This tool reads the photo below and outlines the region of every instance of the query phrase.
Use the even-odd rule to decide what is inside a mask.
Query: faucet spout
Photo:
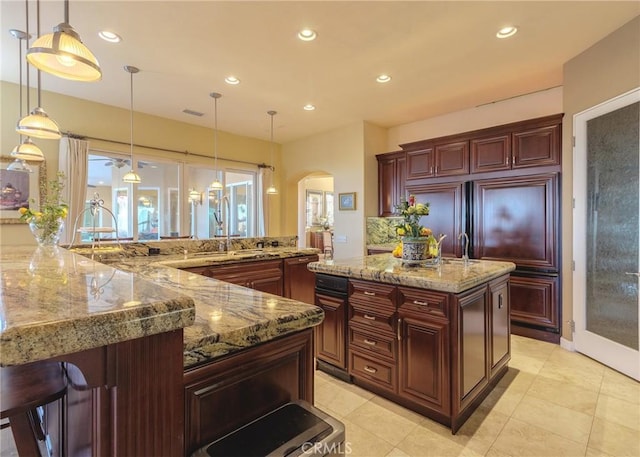
[[[468,265],[469,261],[468,251],[469,247],[469,238],[466,232],[463,232],[458,235],[458,240],[462,239],[463,236],[465,239],[465,244],[464,253],[462,257],[462,258],[464,262],[465,266]]]

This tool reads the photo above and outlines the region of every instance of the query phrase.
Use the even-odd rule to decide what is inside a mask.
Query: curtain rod
[[[133,143],[134,147],[136,147],[160,151],[206,158],[213,158],[213,157],[201,154],[189,152],[188,150],[182,151],[177,150],[144,145]],[[124,145],[130,145],[132,143],[115,140],[96,137],[78,134],[68,131],[64,133],[64,135],[74,139],[87,140],[87,139],[92,140],[101,141]],[[265,163],[259,163],[234,159],[227,159],[219,156],[219,159],[231,162],[255,165],[259,168],[268,168],[275,172],[275,167],[272,166]]]

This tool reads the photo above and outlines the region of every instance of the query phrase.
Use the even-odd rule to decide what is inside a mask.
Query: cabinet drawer
[[[396,368],[394,364],[384,362],[380,360],[374,360],[358,353],[354,352],[350,352],[350,367],[349,371],[351,375],[369,380],[388,390],[395,391],[396,381]]]
[[[378,354],[394,360],[396,359],[396,340],[394,337],[371,333],[362,330],[356,327],[350,326],[349,331],[349,343],[352,348],[356,347],[360,350],[374,354]]]
[[[411,311],[425,315],[439,316],[449,318],[448,294],[433,292],[417,289],[402,287],[398,287],[400,308],[404,311]]]
[[[354,301],[381,306],[386,306],[395,309],[395,294],[396,288],[395,286],[356,280],[350,280],[351,288],[351,294],[349,300]]]
[[[382,330],[385,330],[392,333],[395,333],[395,310],[390,308],[373,307],[365,304],[355,303],[350,302],[350,314],[349,312],[350,323],[356,323],[366,328]]]

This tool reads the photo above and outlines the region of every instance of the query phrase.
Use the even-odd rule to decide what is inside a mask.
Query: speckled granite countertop
[[[378,254],[369,256],[340,260],[323,260],[309,264],[309,269],[315,272],[398,285],[421,288],[454,293],[459,293],[515,270],[515,264],[510,262],[471,260],[469,265],[465,267],[460,259],[443,259],[442,265],[435,267],[413,267],[403,266],[401,259],[394,258],[391,254]]]
[[[139,276],[107,266],[58,248],[46,249],[29,246],[4,246],[0,255],[0,365],[17,365],[178,329],[191,325],[195,318],[194,300],[187,295],[162,287]]]
[[[280,259],[317,254],[319,249],[299,249],[295,247],[262,248],[247,248],[229,252],[214,252],[200,251],[166,255],[130,257],[118,260],[114,265],[119,269],[136,273],[141,277],[185,294],[194,299],[196,306],[196,316],[194,325],[184,329],[184,367],[188,368],[218,357],[226,355],[284,335],[317,325],[323,321],[324,313],[321,308],[308,304],[246,288],[177,269],[222,264],[252,262],[261,260]]]
[[[107,258],[108,266],[62,249],[57,258],[33,261],[35,248],[4,249],[0,259],[2,271],[0,352],[2,364],[21,363],[85,349],[141,336],[184,327],[184,367],[188,368],[269,340],[319,324],[324,317],[323,310],[315,306],[249,289],[177,269],[182,268],[293,257],[318,253],[318,249],[300,249],[289,247],[238,250],[227,253],[199,252],[176,254],[175,248],[166,255]],[[185,324],[170,328],[161,326],[157,315],[162,309],[166,310],[167,325],[172,320]],[[91,293],[94,278],[101,294],[97,299]],[[23,336],[33,340],[33,344],[27,343]],[[188,319],[182,308],[188,308]],[[35,271],[30,272],[30,265],[35,265]],[[30,346],[38,344],[37,352]]]

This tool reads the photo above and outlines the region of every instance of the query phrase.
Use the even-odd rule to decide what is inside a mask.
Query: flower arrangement
[[[52,244],[56,244],[63,224],[63,219],[68,215],[68,205],[61,201],[61,194],[64,187],[64,181],[66,178],[63,172],[58,172],[54,180],[49,181],[49,189],[44,188],[45,200],[41,203],[39,211],[34,211],[30,208],[23,207],[19,209],[20,219],[28,223],[32,232],[40,245]],[[35,199],[31,199],[31,203],[35,203]]]
[[[403,221],[396,225],[396,232],[399,236],[420,237],[428,237],[433,235],[431,229],[421,226],[420,224],[420,219],[422,216],[429,215],[429,203],[416,203],[415,195],[410,195],[408,201],[402,201],[400,204],[395,206],[398,215],[403,217]]]

